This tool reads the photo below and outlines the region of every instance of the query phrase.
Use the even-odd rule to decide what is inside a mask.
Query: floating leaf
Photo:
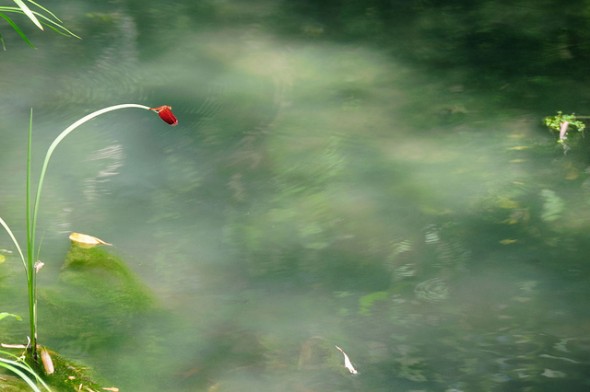
[[[96,237],[80,233],[72,232],[69,237],[70,240],[77,245],[83,248],[91,248],[98,245],[106,245],[111,246],[111,244],[104,241]]]

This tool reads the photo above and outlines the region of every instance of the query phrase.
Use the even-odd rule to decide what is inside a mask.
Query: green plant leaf
[[[22,318],[20,316],[13,314],[5,312],[0,312],[0,320],[1,320],[7,317],[12,317],[20,321]]]
[[[63,36],[69,36],[80,39],[82,38],[80,37],[68,29],[64,26],[56,22],[49,19],[43,17],[43,18],[48,20],[46,26],[50,29],[59,34]]]
[[[36,6],[41,12],[29,8],[24,4],[23,0],[13,0],[19,7],[5,6],[0,6],[0,17],[6,20],[28,45],[34,48],[34,46],[14,21],[7,16],[8,13],[26,14],[42,31],[46,27],[61,35],[73,37],[80,39],[81,38],[65,27],[60,19],[51,11],[37,3],[31,0],[27,2]],[[0,44],[5,51],[6,49],[2,35],[0,33]]]
[[[42,25],[37,18],[31,9],[21,0],[13,0],[14,2],[23,12],[39,29],[43,31],[44,29]]]
[[[0,12],[0,17],[1,17],[6,20],[9,25],[13,28],[26,43],[33,48],[35,47],[32,43],[14,21],[4,14]]]
[[[61,20],[57,17],[50,11],[38,5],[42,9],[47,12],[50,17],[41,13],[34,11],[33,12],[39,19],[43,25],[47,27],[61,35],[66,36],[71,36],[76,38],[81,39],[81,38],[68,29],[63,25]]]
[[[0,367],[3,367],[17,375],[19,377],[28,384],[31,389],[35,392],[41,392],[39,388],[34,384],[33,380],[29,377],[17,367],[12,364],[13,363],[8,362],[8,363],[3,360],[0,360]]]
[[[61,23],[62,21],[52,12],[48,9],[37,3],[32,0],[28,0],[29,3],[33,4],[40,9],[48,14],[56,20]]]
[[[37,383],[41,384],[44,390],[51,392],[50,387],[43,380],[23,359],[5,351],[0,351],[0,353],[6,357],[0,356],[0,366],[12,372],[28,384],[31,389],[36,392],[41,392],[41,389],[37,385]],[[5,358],[7,357],[14,358],[14,360]]]
[[[6,231],[13,242],[17,250],[26,270],[27,270],[27,264],[23,253],[17,240],[12,231],[6,222],[0,217],[0,224]]]

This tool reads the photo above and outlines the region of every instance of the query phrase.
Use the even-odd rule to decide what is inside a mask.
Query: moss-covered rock
[[[39,292],[40,329],[43,342],[59,348],[61,352],[78,357],[82,354],[100,351],[107,353],[115,346],[133,340],[133,327],[139,323],[143,323],[150,310],[154,310],[154,299],[149,290],[134,274],[121,259],[101,247],[85,248],[72,244],[62,268],[59,284],[48,288],[40,287]],[[96,379],[88,367],[70,360],[51,350],[40,347],[40,351],[45,351],[53,361],[54,373],[48,374],[41,361],[28,360],[35,371],[42,376],[54,391],[102,390],[110,386]],[[20,378],[0,369],[0,392],[31,391],[30,387]],[[24,349],[16,349],[14,355],[21,355]]]
[[[154,309],[155,301],[149,290],[118,257],[101,247],[85,248],[72,245],[66,257],[60,276],[60,284],[40,291],[40,323],[43,333],[44,341],[52,345],[59,345],[61,350],[83,354],[93,350],[104,350],[130,339],[135,325],[143,323],[149,311]],[[47,317],[48,313],[59,316]]]
[[[91,295],[96,300],[113,305],[113,310],[122,315],[147,310],[153,305],[153,298],[148,288],[143,285],[121,259],[111,254],[101,247],[83,248],[73,244],[69,251],[62,269],[61,280],[72,288],[82,289],[87,295]]]
[[[67,359],[57,353],[42,346],[38,346],[39,357],[36,361],[32,359],[30,353],[26,353],[26,361],[34,372],[41,377],[50,388],[54,391],[64,392],[85,390],[86,391],[101,391],[106,386],[99,383],[88,367]],[[29,385],[22,379],[10,373],[3,368],[0,372],[0,392],[9,392],[32,391]],[[15,355],[21,355],[24,349],[15,349]],[[45,391],[47,390],[38,383],[39,390]],[[33,375],[26,373],[30,378],[34,379]],[[43,361],[40,357],[44,357]]]

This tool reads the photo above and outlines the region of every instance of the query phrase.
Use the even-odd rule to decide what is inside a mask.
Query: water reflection
[[[104,168],[97,173],[95,177],[86,179],[83,192],[88,201],[95,201],[101,194],[99,187],[103,189],[108,188],[107,186],[102,187],[101,185],[109,181],[109,177],[115,176],[119,174],[118,170],[123,166],[124,155],[123,150],[123,146],[119,144],[115,144],[98,150],[87,158],[90,160],[101,160],[105,162]],[[105,195],[108,195],[108,191],[103,191]]]
[[[150,26],[158,36],[146,41],[145,10],[128,9],[83,17],[100,35],[83,34],[89,57],[84,67],[56,65],[57,59],[78,54],[64,44],[39,52],[39,86],[48,86],[40,97],[12,81],[17,100],[42,106],[35,123],[40,146],[72,119],[115,99],[173,105],[181,124],[172,130],[148,123],[131,114],[98,121],[68,140],[50,170],[43,219],[51,261],[45,268],[62,279],[47,279],[45,306],[59,311],[43,313],[43,338],[65,354],[85,360],[123,390],[321,391],[326,390],[582,390],[587,385],[588,323],[584,305],[587,287],[583,233],[586,227],[587,177],[584,160],[553,149],[554,140],[539,131],[534,112],[496,110],[494,94],[475,90],[458,72],[447,80],[417,69],[367,44],[325,40],[323,23],[297,19],[305,39],[277,34],[272,21],[280,16],[280,6],[261,1],[255,11],[232,1],[213,4],[219,24],[198,24],[190,15]],[[114,244],[114,249],[155,296],[157,307],[135,319],[128,306],[134,302],[124,289],[71,295],[67,269],[61,270],[66,238],[56,235],[65,229],[92,233]],[[2,179],[12,221],[18,218],[20,188],[10,178]],[[10,139],[10,152],[0,155],[3,172],[19,172],[12,162],[23,148],[22,140]],[[360,373],[351,375],[335,345],[344,348]],[[94,269],[85,279],[103,275]],[[70,314],[75,307],[83,316]]]

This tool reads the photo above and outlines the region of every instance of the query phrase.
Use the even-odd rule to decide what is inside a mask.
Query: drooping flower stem
[[[64,130],[61,134],[57,136],[48,149],[42,166],[41,172],[36,195],[34,208],[33,209],[32,234],[36,233],[35,232],[37,220],[37,216],[44,178],[50,159],[54,151],[61,141],[72,132],[81,125],[91,120],[96,117],[105,113],[121,109],[130,108],[138,108],[147,110],[151,110],[147,106],[135,104],[122,104],[101,109],[90,114],[78,120]]]
[[[42,167],[33,208],[30,208],[31,184],[32,131],[32,112],[29,126],[27,158],[26,199],[27,253],[27,261],[25,265],[25,269],[27,274],[28,292],[29,321],[30,325],[30,349],[32,357],[37,360],[37,331],[36,276],[37,272],[35,256],[35,241],[38,213],[44,180],[50,159],[55,149],[63,139],[80,126],[96,117],[109,112],[121,109],[136,108],[150,110],[147,106],[135,104],[122,104],[101,109],[90,114],[76,121],[57,136],[48,149]]]
[[[43,184],[50,159],[56,148],[63,139],[80,126],[98,116],[115,110],[133,108],[155,111],[163,121],[173,126],[178,124],[178,121],[172,112],[171,107],[166,105],[153,108],[147,106],[135,104],[122,104],[101,109],[90,114],[73,123],[56,137],[48,149],[42,166],[37,188],[34,204],[31,209],[31,197],[32,193],[31,184],[32,142],[32,119],[33,113],[31,109],[28,133],[26,174],[26,195],[25,199],[26,209],[25,215],[26,223],[26,258],[23,253],[19,243],[9,225],[0,216],[0,226],[5,229],[16,248],[23,264],[27,278],[30,333],[30,340],[28,348],[30,357],[34,360],[38,361],[37,330],[37,274],[43,264],[39,259],[39,251],[35,244],[37,221]]]

